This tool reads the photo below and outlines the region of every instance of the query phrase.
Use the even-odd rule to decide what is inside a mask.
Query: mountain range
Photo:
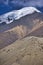
[[[15,10],[21,9],[21,8],[29,6],[27,7],[35,7],[39,9],[39,10],[43,12],[43,0],[21,0],[23,1],[19,0],[0,0],[0,15],[1,15],[8,12]],[[34,4],[33,5],[33,3],[34,3]]]
[[[29,14],[28,15],[27,14],[25,16],[23,16],[22,17],[20,16],[20,18],[16,20],[13,20],[13,22],[9,24],[5,24],[5,23],[0,24],[0,49],[11,44],[17,40],[28,36],[37,36],[37,37],[42,37],[43,36],[43,14],[39,12],[39,9],[38,12],[36,11],[37,9],[35,9],[35,11],[34,10],[32,10],[35,13]],[[4,19],[2,19],[4,21]],[[31,8],[34,9],[34,8]],[[4,42],[4,45],[3,45]],[[7,20],[6,21],[7,22]],[[2,40],[4,40],[2,41]],[[18,11],[18,10],[17,10]],[[21,11],[21,10],[20,11]],[[27,10],[26,10],[27,11]],[[30,10],[29,11],[30,11]],[[11,12],[12,13],[12,12]],[[20,12],[19,13],[20,13]],[[29,13],[29,12],[28,12]],[[9,14],[9,13],[8,14]],[[21,15],[21,14],[20,14]],[[6,18],[6,17],[5,17]],[[17,17],[18,18],[18,17]]]
[[[15,10],[4,14],[0,16],[0,23],[6,22],[4,23],[9,24],[15,20],[17,20],[24,16],[28,15],[29,14],[33,14],[35,12],[41,13],[42,12],[37,9],[38,8],[32,7],[25,7],[19,10]]]
[[[43,15],[42,10],[41,12],[38,8],[34,7],[24,7],[18,10],[14,10],[7,13],[5,13],[1,15],[0,16],[0,65],[43,65]],[[8,3],[4,3],[7,4],[8,6]]]

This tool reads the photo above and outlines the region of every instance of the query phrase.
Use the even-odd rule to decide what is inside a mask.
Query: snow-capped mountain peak
[[[15,17],[16,20],[20,18],[29,14],[31,14],[35,12],[37,12],[41,13],[39,10],[34,7],[25,7],[21,9],[16,12],[16,17],[15,15],[16,19]]]
[[[0,23],[5,22],[7,24],[11,23],[12,22],[14,21],[12,20],[17,20],[24,16],[31,14],[33,14],[35,12],[41,13],[37,8],[33,7],[25,7],[19,10],[15,10],[7,13],[0,16]]]

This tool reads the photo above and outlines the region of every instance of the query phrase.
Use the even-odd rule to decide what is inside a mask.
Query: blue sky
[[[0,0],[0,15],[10,11],[12,10],[19,9],[25,6],[31,6],[36,7],[43,12],[43,0]]]

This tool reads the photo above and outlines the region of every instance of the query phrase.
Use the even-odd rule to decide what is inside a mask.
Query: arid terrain
[[[15,21],[10,24],[7,24],[9,25],[2,23],[4,24],[0,24],[0,49],[5,47],[6,46],[10,45],[11,44],[17,40],[23,38],[27,36],[37,36],[42,37],[43,35],[43,14],[39,13],[33,13],[35,14],[31,14],[21,18],[19,20]],[[4,43],[4,44],[3,45],[3,43]]]
[[[31,37],[27,37],[23,39],[19,40],[18,40],[10,45],[0,50],[0,65],[43,65],[43,38],[36,37],[30,36]]]
[[[32,14],[31,14],[21,18],[20,19],[15,21],[10,24],[8,24],[8,25],[4,23],[2,24],[0,24],[0,65],[43,65],[43,14],[39,13],[34,12],[36,13]]]

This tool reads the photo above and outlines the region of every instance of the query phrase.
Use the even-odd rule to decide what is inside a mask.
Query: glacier
[[[33,14],[35,12],[41,13],[41,11],[34,7],[25,7],[19,10],[14,10],[10,12],[4,14],[0,16],[0,23],[6,22],[4,23],[9,24],[15,20],[17,20],[24,16],[31,14]]]

